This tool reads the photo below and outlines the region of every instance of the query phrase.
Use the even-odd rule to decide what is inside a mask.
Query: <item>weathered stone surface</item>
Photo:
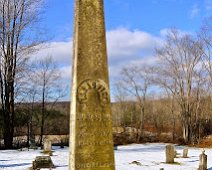
[[[199,169],[197,170],[207,170],[207,154],[206,156],[205,152],[204,150],[202,154],[200,154],[199,159]]]
[[[44,152],[50,152],[52,149],[52,142],[49,140],[45,140],[44,143]]]
[[[188,158],[188,148],[184,148],[183,151],[183,158]]]
[[[167,145],[166,148],[166,163],[174,163],[175,151],[174,145]]]
[[[54,166],[50,156],[37,156],[35,160],[34,162],[33,160],[33,165],[32,169],[35,170],[37,170],[43,168],[50,168],[48,169],[54,168]]]
[[[72,89],[72,94],[70,126],[70,147],[69,170],[115,170],[114,159],[112,133],[112,122],[110,104],[110,96],[108,74],[108,69],[106,49],[105,28],[104,21],[103,0],[75,0],[75,18],[73,64]]]

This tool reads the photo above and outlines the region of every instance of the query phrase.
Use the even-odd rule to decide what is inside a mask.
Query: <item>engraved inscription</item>
[[[78,164],[75,166],[78,168],[87,169],[88,168],[103,167],[109,167],[114,165],[114,164],[110,162],[111,163],[107,162],[94,162],[92,163]]]
[[[98,92],[99,96],[98,95],[100,102],[100,104],[103,106],[109,102],[109,91],[107,86],[104,81],[100,80],[95,80],[89,79],[84,81],[79,85],[77,93],[78,101],[81,103],[87,103],[88,101],[88,92],[91,90],[96,90],[94,91]]]
[[[109,131],[102,131],[100,132],[96,132],[91,134],[84,132],[79,132],[78,136],[81,137],[88,137],[88,136],[92,137],[93,136],[106,137],[110,136],[111,132]]]
[[[112,120],[110,104],[110,97],[108,77],[108,68],[106,48],[103,2],[105,0],[75,0],[75,22],[73,64],[73,77],[71,111],[70,142],[70,163],[69,170],[115,170],[113,149],[112,128]]]
[[[106,141],[93,141],[95,142],[91,141],[85,140],[84,141],[80,141],[78,142],[78,146],[97,146],[112,145],[113,143],[114,142],[110,140]]]
[[[85,114],[79,113],[78,118],[76,119],[83,121],[101,121],[99,122],[106,121],[110,121],[111,119],[110,115],[106,114],[101,114],[97,113],[93,114],[89,113]]]

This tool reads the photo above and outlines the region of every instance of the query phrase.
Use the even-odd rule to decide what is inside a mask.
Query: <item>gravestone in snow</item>
[[[183,151],[183,158],[188,158],[188,148],[184,148]]]
[[[166,148],[166,163],[174,163],[175,151],[174,145],[167,145]]]
[[[201,155],[200,153],[199,160],[199,169],[197,170],[207,170],[207,154],[206,156],[205,151],[203,151]]]
[[[74,27],[73,50],[72,92],[71,96],[72,96],[70,120],[70,145],[69,170],[115,170],[112,134],[112,123],[110,95],[108,73],[108,67],[106,47],[105,29],[103,4],[103,0],[75,0],[75,18]]]
[[[44,152],[51,152],[52,150],[52,142],[49,140],[45,140],[44,143]]]
[[[34,170],[38,170],[42,168],[46,168],[50,169],[54,168],[54,165],[52,161],[50,156],[38,156],[35,158],[35,162],[34,160],[33,163],[32,169]]]

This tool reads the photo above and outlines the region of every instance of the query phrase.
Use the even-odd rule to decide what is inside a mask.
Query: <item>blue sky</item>
[[[162,43],[164,36],[168,28],[175,27],[184,32],[195,33],[200,27],[204,18],[212,16],[212,0],[104,0],[105,8],[105,13],[107,37],[108,54],[111,85],[112,87],[119,74],[122,67],[131,64],[141,64],[154,62],[154,48]],[[62,73],[62,77],[65,84],[70,85],[71,73],[72,42],[73,28],[73,20],[74,0],[47,0],[46,11],[43,17],[42,23],[47,29],[50,37],[53,37],[48,44],[49,48],[42,50],[35,55],[39,58],[44,57],[47,55],[51,55],[58,64]],[[65,100],[69,99],[68,94]]]
[[[212,15],[212,0],[105,0],[104,5],[105,3],[106,26],[107,30],[111,30],[120,27],[124,27],[131,30],[138,29],[157,35],[159,34],[160,30],[171,27],[175,27],[179,28],[183,30],[192,31],[197,31],[203,19],[208,16]],[[56,40],[63,40],[68,37],[72,36],[73,28],[73,16],[74,0],[48,0],[47,4],[47,8],[44,21],[45,23],[54,35]]]

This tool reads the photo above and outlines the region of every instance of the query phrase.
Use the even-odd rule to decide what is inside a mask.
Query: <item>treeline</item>
[[[49,102],[45,104],[45,111],[44,124],[42,124],[42,103],[34,103],[33,109],[33,111],[31,107],[33,103],[26,103],[16,104],[15,107],[15,111],[16,115],[14,123],[14,138],[17,137],[16,141],[13,141],[13,147],[28,147],[32,145],[40,145],[41,140],[42,140],[44,135],[68,135],[69,133],[69,113],[70,107],[69,102],[59,102],[55,104],[51,102]],[[2,142],[3,136],[3,122],[1,121],[0,124],[0,148],[5,148],[3,141]],[[41,128],[43,125],[43,131],[41,135]],[[1,118],[0,120],[4,119]]]
[[[158,98],[148,97],[145,104],[145,110],[143,120],[144,121],[143,125],[142,134],[141,133],[141,110],[138,102],[134,101],[125,101],[115,102],[111,104],[112,111],[113,125],[114,129],[122,129],[127,132],[114,130],[114,142],[117,144],[124,144],[134,142],[179,142],[184,143],[182,121],[180,109],[176,102],[173,109],[172,105],[172,99],[165,97]],[[42,103],[23,103],[16,105],[15,110],[16,114],[14,126],[14,136],[16,140],[13,142],[13,146],[16,147],[30,146],[31,142],[37,145],[40,145],[41,135],[40,131],[42,124]],[[55,104],[48,102],[46,104],[45,119],[43,127],[44,130],[42,135],[56,135],[60,136],[69,134],[69,126],[70,102],[58,102]],[[201,110],[208,110],[210,114],[206,115],[202,115],[201,119],[195,124],[198,128],[194,144],[201,142],[201,139],[208,135],[212,134],[212,112],[209,110],[210,106],[210,98],[206,98],[201,100],[203,104]],[[0,140],[3,140],[3,125],[0,121]],[[3,142],[0,147],[4,147]],[[32,110],[31,105],[34,105]]]
[[[125,121],[121,123],[127,124],[129,123],[135,126],[139,131],[137,138],[138,143],[142,138],[145,128],[151,120],[150,125],[154,124],[155,128],[159,131],[163,130],[163,127],[171,127],[174,139],[176,131],[176,124],[180,127],[182,136],[185,143],[197,143],[205,136],[212,133],[211,131],[212,111],[212,56],[212,31],[209,20],[207,20],[199,32],[195,34],[185,33],[175,29],[170,29],[167,33],[166,38],[164,38],[161,47],[156,47],[154,56],[155,61],[150,64],[130,65],[122,69],[119,80],[116,85],[116,99],[120,104],[119,116],[118,117]],[[137,105],[125,104],[129,101],[134,101]]]
[[[170,106],[171,101],[167,98],[160,99],[147,99],[145,108],[146,106],[145,113],[143,119],[144,119],[143,130],[142,134],[139,138],[141,131],[140,127],[141,127],[140,115],[141,113],[138,103],[131,101],[119,102],[113,103],[112,107],[113,119],[113,126],[115,129],[114,134],[115,138],[115,142],[120,144],[136,142],[140,143],[141,142],[169,142],[185,144],[185,140],[183,138],[183,130],[181,117],[179,107],[173,112],[171,111]],[[212,134],[212,114],[207,117],[203,117],[199,119],[196,126],[198,127],[196,138],[191,144],[197,144],[201,143],[203,138]],[[124,130],[120,132],[117,131],[120,127]],[[205,100],[209,105],[208,99]]]

